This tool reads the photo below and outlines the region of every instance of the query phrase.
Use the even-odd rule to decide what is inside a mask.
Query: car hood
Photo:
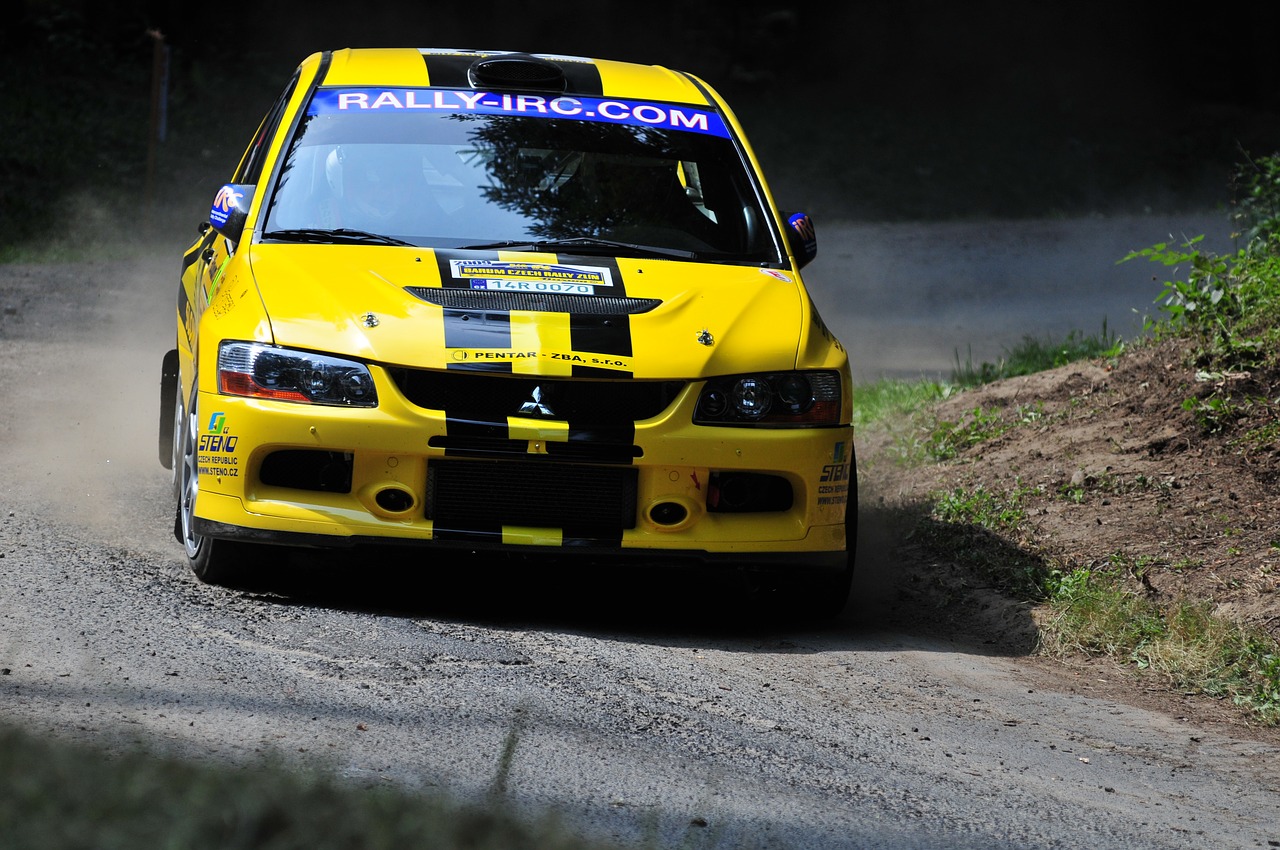
[[[510,252],[434,251],[429,249],[367,246],[256,244],[245,248],[276,344],[361,358],[382,364],[423,368],[476,368],[542,375],[592,374],[601,377],[690,378],[752,370],[793,368],[805,334],[822,332],[807,295],[793,273],[756,267],[661,260],[588,257]]]

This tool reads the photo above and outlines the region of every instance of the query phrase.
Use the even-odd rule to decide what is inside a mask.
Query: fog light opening
[[[685,506],[677,502],[661,502],[652,506],[649,512],[649,517],[651,521],[660,526],[675,526],[684,522],[689,517],[689,511]]]
[[[417,502],[414,494],[407,490],[396,487],[389,487],[376,492],[374,499],[377,506],[388,513],[401,513],[411,510]]]

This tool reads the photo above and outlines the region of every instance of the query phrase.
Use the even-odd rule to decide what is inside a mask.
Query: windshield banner
[[[333,115],[366,112],[402,113],[415,111],[442,113],[513,116],[580,120],[683,131],[728,138],[729,133],[721,116],[714,111],[688,106],[629,100],[574,96],[549,97],[532,94],[481,92],[466,90],[395,88],[342,88],[317,90],[308,110],[309,115]]]

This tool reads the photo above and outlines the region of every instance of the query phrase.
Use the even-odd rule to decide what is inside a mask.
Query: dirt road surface
[[[0,267],[0,717],[38,735],[95,743],[108,751],[140,745],[203,760],[248,763],[267,757],[329,770],[363,787],[390,784],[475,799],[494,794],[531,813],[554,811],[583,834],[680,847],[759,848],[1253,848],[1280,843],[1280,751],[1273,738],[1090,695],[1069,674],[974,635],[937,635],[928,593],[900,594],[907,565],[890,560],[887,530],[862,527],[859,572],[849,608],[839,621],[821,629],[748,616],[726,589],[683,573],[661,571],[589,576],[553,569],[534,574],[426,557],[292,558],[263,589],[240,593],[199,584],[189,572],[173,537],[169,477],[157,460],[159,356],[172,342],[178,247],[147,262]],[[968,306],[899,292],[833,294],[828,283],[847,266],[864,280],[874,265],[862,251],[918,267],[966,256],[937,233],[829,226],[821,230],[819,302],[832,297],[831,321],[874,372],[944,369],[986,315],[990,292]],[[1082,282],[1081,303],[1108,289],[1075,265]],[[1029,312],[996,324],[1018,337]],[[1004,291],[1032,295],[1010,269]],[[922,308],[937,303],[936,324],[921,327]],[[869,347],[859,330],[883,332]]]

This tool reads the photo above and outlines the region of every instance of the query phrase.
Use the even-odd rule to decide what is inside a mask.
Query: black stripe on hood
[[[444,343],[447,348],[472,348],[511,349],[510,312],[500,309],[470,309],[444,308]],[[626,314],[611,315],[579,314],[570,312],[570,336],[572,350],[577,354],[629,357],[633,354],[630,319]],[[468,288],[467,281],[454,278],[450,261],[456,259],[497,261],[497,253],[487,256],[475,252],[459,253],[437,250],[435,254],[442,286],[446,288]],[[613,284],[609,294],[620,298],[626,295],[625,282],[617,262],[612,258],[573,258],[565,262],[578,266],[591,266],[606,269]],[[633,372],[588,365],[574,364],[572,374],[577,377],[594,377],[624,379],[632,377]],[[510,362],[480,363],[458,361],[450,363],[449,368],[489,371],[511,372]]]

